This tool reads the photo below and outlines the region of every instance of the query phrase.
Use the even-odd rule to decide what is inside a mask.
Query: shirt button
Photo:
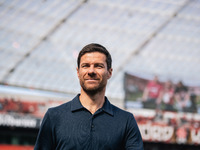
[[[91,127],[94,128],[94,127],[93,123]]]

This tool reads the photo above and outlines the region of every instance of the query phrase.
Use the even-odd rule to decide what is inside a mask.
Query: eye
[[[82,64],[81,66],[82,68],[86,68],[89,67],[89,64]]]
[[[95,67],[100,69],[105,67],[104,66],[103,64],[102,64],[95,64]]]

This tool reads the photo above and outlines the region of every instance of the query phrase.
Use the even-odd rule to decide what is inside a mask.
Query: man
[[[157,106],[158,108],[161,102],[162,94],[162,92],[163,88],[159,81],[157,76],[154,76],[154,79],[151,81],[149,81],[144,91],[142,99],[143,101],[144,108],[157,109]]]
[[[112,60],[110,55],[106,48],[98,44],[89,44],[80,51],[77,62],[77,73],[81,87],[81,93],[79,94],[71,101],[54,108],[50,108],[45,115],[39,132],[35,147],[35,150],[143,150],[143,142],[136,122],[132,114],[122,110],[112,105],[105,96],[107,81],[112,76]]]
[[[181,82],[183,81],[179,81],[176,86],[175,89],[175,95],[176,107],[179,112],[185,112],[189,111],[191,106],[192,106],[192,103],[190,97],[189,91],[187,87]]]

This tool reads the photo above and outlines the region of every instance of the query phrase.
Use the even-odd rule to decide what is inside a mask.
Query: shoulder
[[[112,106],[114,116],[119,117],[124,120],[124,119],[129,120],[130,119],[134,119],[134,115],[132,113],[118,107],[112,104],[111,103],[111,108]]]
[[[66,112],[70,111],[71,107],[71,101],[64,103],[58,106],[49,108],[47,112],[48,114],[52,116],[56,116],[61,114],[64,113],[68,113]]]
[[[125,131],[129,132],[129,131],[134,133],[137,132],[138,132],[138,134],[140,134],[139,131],[139,129],[135,118],[133,114],[132,113],[117,107],[113,105],[112,104],[113,110],[113,115],[114,117],[117,121],[120,126],[124,128],[122,129],[125,129]]]
[[[103,109],[110,114],[114,116],[120,117],[118,116],[130,116],[133,114],[121,108],[117,107],[117,106],[112,104],[107,97],[104,98],[106,98],[105,102],[103,106]]]
[[[147,85],[150,86],[154,84],[154,82],[150,80],[151,81],[148,81]]]

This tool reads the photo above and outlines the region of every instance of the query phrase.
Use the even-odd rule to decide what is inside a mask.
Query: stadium
[[[90,43],[98,43],[103,45],[108,49],[112,56],[113,62],[113,73],[112,77],[109,81],[106,91],[106,95],[113,104],[134,114],[142,135],[145,150],[200,150],[200,144],[200,54],[200,0],[122,0],[47,0],[0,0],[0,116],[0,149],[12,150],[33,149],[40,125],[43,117],[48,108],[56,106],[69,101],[80,92],[80,87],[76,71],[77,63],[76,65],[77,56],[82,47]],[[183,83],[187,90],[188,99],[190,104],[187,109],[180,109],[174,101],[170,110],[163,105],[158,108],[150,108],[150,103],[146,104],[143,100],[143,93],[148,82],[152,80],[155,76],[158,77],[160,83],[163,87],[167,81],[171,81],[174,89],[179,82]],[[166,102],[164,98],[160,100]]]

